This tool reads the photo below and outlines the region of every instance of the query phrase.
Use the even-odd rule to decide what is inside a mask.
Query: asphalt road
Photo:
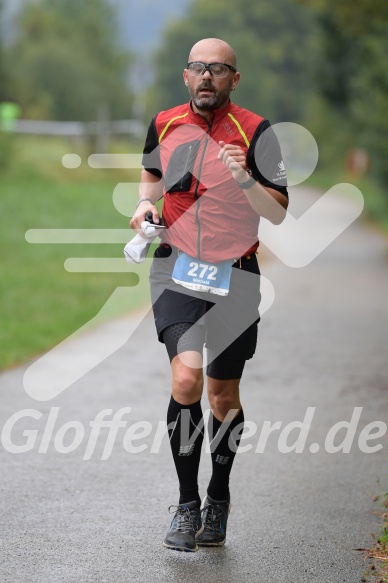
[[[361,452],[369,423],[388,421],[387,379],[388,375],[387,239],[358,220],[304,268],[291,268],[262,250],[262,273],[273,283],[276,299],[261,321],[257,355],[247,364],[241,389],[246,421],[250,421],[251,434],[242,444],[254,446],[236,458],[231,480],[232,506],[226,547],[187,554],[165,550],[161,544],[171,519],[167,507],[177,502],[176,481],[167,440],[158,443],[157,426],[164,421],[169,395],[169,366],[163,347],[157,343],[151,317],[147,317],[125,345],[55,398],[41,402],[27,395],[22,382],[27,365],[0,375],[0,427],[4,439],[0,452],[0,583],[127,582],[320,583],[358,583],[365,566],[363,553],[357,550],[372,545],[371,532],[378,532],[380,524],[372,496],[388,486],[387,434],[368,441],[367,446],[383,446],[374,453]],[[112,321],[83,338],[90,351],[99,337],[108,345],[133,324],[134,316]],[[348,434],[348,453],[330,451],[330,428],[353,417],[354,438]],[[280,434],[287,424],[304,419],[306,414],[313,415],[302,453],[286,452],[300,433]],[[119,427],[115,440],[107,426],[94,435],[90,423],[105,409],[108,422],[122,407],[123,427]],[[294,190],[293,208],[297,215],[315,199],[314,192]],[[200,474],[201,495],[205,494],[210,468],[210,456],[204,452]],[[263,443],[264,422],[281,422]],[[332,204],[333,218],[341,206],[353,203],[342,199]],[[338,447],[346,436],[343,428],[331,444]],[[11,453],[12,443],[31,451]],[[111,437],[112,452],[105,448]],[[380,423],[372,431],[384,430]]]

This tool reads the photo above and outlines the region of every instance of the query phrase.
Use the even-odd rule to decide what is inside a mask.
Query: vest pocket
[[[167,193],[171,193],[186,192],[190,190],[193,176],[193,171],[200,144],[200,140],[193,140],[193,141],[179,145],[173,152],[170,158],[167,169],[164,176],[165,184]]]

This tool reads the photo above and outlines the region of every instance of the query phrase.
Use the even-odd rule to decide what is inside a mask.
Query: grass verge
[[[47,350],[68,336],[97,314],[117,286],[131,287],[131,310],[139,307],[148,300],[148,280],[146,270],[137,270],[134,274],[129,265],[126,273],[70,273],[65,270],[64,261],[69,257],[110,257],[124,260],[122,243],[104,244],[29,244],[24,236],[28,229],[67,228],[128,229],[128,241],[134,234],[128,227],[129,218],[119,213],[112,202],[112,195],[117,183],[138,181],[139,170],[111,170],[91,169],[87,163],[87,153],[83,145],[56,138],[40,138],[29,136],[13,136],[12,157],[9,165],[0,173],[0,259],[1,267],[0,290],[0,369],[10,367]],[[70,152],[80,154],[82,161],[81,167],[74,169],[63,168],[61,161],[63,155]],[[136,196],[136,185],[129,193],[128,208],[134,208]],[[130,152],[130,145],[119,145],[121,152]],[[142,151],[134,146],[132,152]]]
[[[1,267],[0,290],[0,370],[15,365],[54,346],[91,319],[102,307],[117,286],[131,287],[131,309],[137,309],[149,299],[147,269],[134,271],[129,268],[127,273],[68,273],[63,266],[67,257],[102,257],[123,258],[123,244],[28,244],[24,238],[28,229],[67,228],[127,229],[129,218],[116,210],[111,196],[118,183],[136,183],[139,178],[139,170],[111,169],[91,169],[87,163],[88,152],[85,144],[58,138],[15,135],[7,141],[0,179],[0,259]],[[326,190],[338,182],[349,181],[359,187],[365,198],[367,216],[378,221],[388,233],[388,198],[366,179],[355,181],[345,177],[339,171],[329,173],[318,169],[306,183]],[[123,142],[112,143],[112,151],[120,153],[141,153],[142,145]],[[61,164],[62,156],[68,153],[78,154],[82,161],[80,168],[68,169]],[[134,208],[137,195],[136,184],[128,190],[128,209]],[[128,240],[134,234],[128,230]]]
[[[374,500],[379,503],[379,504],[384,522],[381,532],[375,539],[376,543],[374,547],[368,551],[368,559],[371,563],[362,578],[362,582],[377,583],[388,583],[388,492],[383,492],[382,494],[375,496]]]

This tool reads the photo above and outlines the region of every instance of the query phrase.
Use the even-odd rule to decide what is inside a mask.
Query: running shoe
[[[198,538],[197,542],[199,546],[222,546],[225,544],[226,536],[227,521],[231,506],[229,500],[219,501],[213,500],[209,495],[203,500],[202,507],[202,521],[204,528],[203,532]]]
[[[170,506],[169,510],[171,514],[175,509],[175,515],[172,521],[162,546],[170,549],[179,551],[194,552],[198,550],[196,538],[203,532],[203,527],[201,517],[201,512],[197,502],[192,500],[192,502],[181,504],[177,506]]]

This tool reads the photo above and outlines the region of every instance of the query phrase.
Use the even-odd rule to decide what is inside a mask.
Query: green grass
[[[131,286],[132,309],[148,301],[148,266],[138,272],[140,277],[126,273],[68,273],[64,268],[64,261],[69,257],[123,257],[122,244],[91,245],[30,244],[25,241],[25,232],[30,229],[43,228],[127,228],[129,219],[115,209],[112,200],[112,193],[118,182],[137,181],[140,171],[90,169],[87,163],[88,152],[86,146],[74,141],[54,138],[26,136],[6,136],[0,143],[0,261],[1,267],[0,290],[0,369],[12,366],[49,349],[90,320],[102,307],[117,286]],[[326,190],[338,182],[351,181],[359,187],[365,198],[367,215],[381,224],[388,232],[388,198],[376,187],[366,179],[355,181],[345,177],[341,171],[330,172],[318,170],[306,183]],[[82,160],[81,167],[72,170],[64,168],[60,162],[65,153],[78,153]],[[123,141],[112,144],[112,151],[120,153],[140,153],[142,146]],[[136,195],[134,190],[131,195],[134,208]],[[128,239],[134,235],[129,232]]]
[[[376,543],[374,547],[368,551],[368,557],[372,561],[367,570],[364,574],[362,580],[363,582],[378,583],[388,583],[388,492],[384,492],[374,497],[374,500],[379,503],[379,505],[382,510],[382,516],[384,523],[381,532],[375,539]]]
[[[129,218],[119,214],[112,203],[112,193],[117,183],[138,180],[138,171],[90,169],[87,165],[87,154],[82,147],[60,139],[15,136],[12,145],[12,160],[10,166],[0,174],[0,257],[1,269],[0,292],[0,369],[14,365],[47,350],[83,325],[100,310],[117,286],[131,286],[132,309],[141,306],[148,299],[147,269],[138,271],[140,276],[129,273],[69,273],[64,268],[64,260],[69,257],[112,257],[123,258],[123,244],[93,244],[28,244],[25,239],[27,229],[46,228],[128,228]],[[61,163],[62,155],[73,151],[81,155],[83,163],[79,169],[65,169]],[[128,146],[116,145],[124,153],[130,151]],[[133,236],[134,232],[128,232],[128,240]]]

